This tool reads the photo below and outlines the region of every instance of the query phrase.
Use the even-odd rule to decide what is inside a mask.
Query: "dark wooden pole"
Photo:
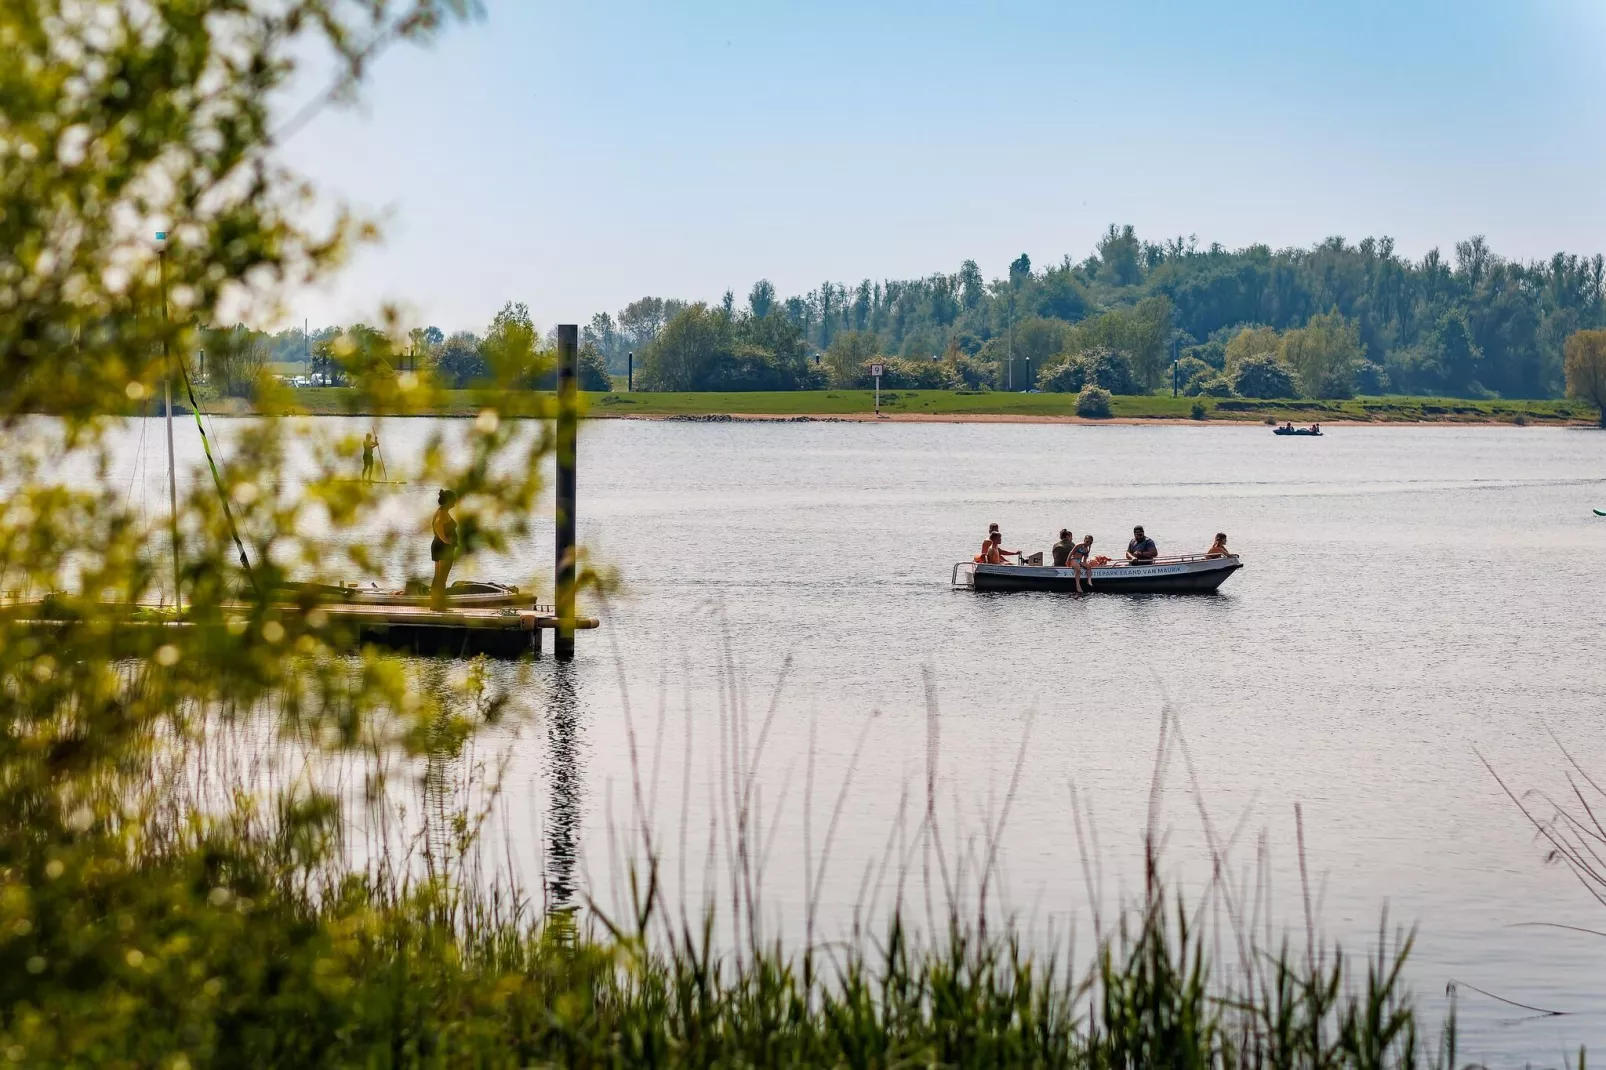
[[[558,620],[553,653],[559,661],[572,659],[574,651],[575,622],[577,426],[577,325],[558,325],[557,411],[556,428],[556,527],[555,610]]]
[[[633,393],[633,350],[627,353],[627,390]]]

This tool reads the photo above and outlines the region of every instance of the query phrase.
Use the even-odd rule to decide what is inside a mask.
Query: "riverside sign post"
[[[870,364],[870,373],[875,381],[875,413],[879,418],[880,414],[879,406],[881,378],[884,370],[884,364],[879,362]]]

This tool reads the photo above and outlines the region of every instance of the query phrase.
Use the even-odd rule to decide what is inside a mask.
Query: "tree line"
[[[312,329],[297,326],[272,333],[237,324],[231,327],[202,329],[195,365],[213,390],[226,396],[253,397],[257,382],[272,364],[302,364],[305,373],[320,385],[343,385],[353,364],[376,363],[394,369],[433,376],[441,385],[458,389],[493,383],[512,383],[528,389],[552,389],[556,382],[556,330],[540,333],[525,303],[507,302],[483,332],[461,331],[448,335],[435,325],[410,330],[401,344],[386,330],[361,323]],[[579,385],[582,390],[607,392],[613,385],[598,347],[587,341],[579,348]]]
[[[585,341],[615,374],[634,353],[638,388],[676,390],[794,389],[865,384],[870,359],[886,363],[885,384],[915,388],[1079,389],[1084,382],[1142,392],[1169,386],[1209,395],[1345,397],[1358,392],[1525,398],[1556,397],[1566,389],[1566,341],[1579,331],[1606,328],[1606,258],[1560,253],[1542,262],[1499,257],[1481,236],[1457,243],[1450,257],[1435,249],[1415,261],[1397,254],[1392,238],[1369,238],[1354,244],[1338,237],[1300,249],[1200,247],[1196,239],[1142,240],[1131,226],[1110,226],[1089,258],[1037,267],[1023,253],[1003,277],[986,281],[974,260],[920,279],[825,283],[805,294],[782,298],[768,279],[755,282],[742,305],[729,290],[717,305],[646,296],[614,314],[599,311],[582,330]]]

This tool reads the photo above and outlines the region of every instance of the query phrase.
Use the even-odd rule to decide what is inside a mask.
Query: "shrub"
[[[1044,368],[1038,375],[1036,385],[1040,390],[1061,393],[1076,393],[1081,391],[1086,382],[1087,377],[1085,367],[1078,361],[1073,359],[1051,367]]]
[[[974,357],[964,356],[956,356],[946,362],[956,387],[977,390],[991,387],[997,376],[997,364]]]
[[[1214,375],[1207,377],[1201,377],[1190,384],[1185,392],[1189,397],[1205,396],[1219,398],[1233,398],[1235,394],[1230,381],[1223,375]]]
[[[1388,392],[1389,378],[1387,371],[1383,365],[1372,361],[1365,361],[1360,366],[1356,374],[1355,387],[1357,393],[1364,395],[1381,395]]]
[[[1195,420],[1204,420],[1207,414],[1204,404],[1196,400],[1191,407],[1190,412],[1191,418]]]
[[[1184,355],[1175,363],[1174,380],[1178,387],[1185,386],[1201,375],[1208,376],[1214,374],[1216,370],[1211,365],[1195,356],[1189,355]]]
[[[958,383],[951,367],[945,362],[914,358],[894,358],[886,361],[882,387],[893,387],[901,389],[951,389]]]
[[[604,357],[597,347],[588,343],[582,346],[578,354],[578,385],[581,390],[596,392],[610,392],[613,388],[612,378],[608,373]]]
[[[1290,369],[1274,355],[1264,354],[1246,359],[1239,364],[1232,376],[1231,386],[1238,395],[1248,398],[1269,399],[1294,398],[1298,395]]]
[[[1129,362],[1121,355],[1111,350],[1099,348],[1083,352],[1076,359],[1084,368],[1088,381],[1113,394],[1139,394],[1139,387]]]
[[[1111,392],[1089,383],[1080,391],[1076,406],[1076,415],[1087,418],[1108,418],[1111,414]]]

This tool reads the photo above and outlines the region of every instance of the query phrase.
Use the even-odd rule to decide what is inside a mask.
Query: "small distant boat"
[[[1203,555],[1183,555],[1141,564],[1122,562],[1091,568],[1091,584],[1084,578],[1084,589],[1090,593],[1136,593],[1185,594],[1214,592],[1243,565],[1237,555],[1211,558]],[[1003,565],[963,562],[952,567],[952,587],[984,591],[1037,591],[1076,592],[1076,582],[1072,569],[1030,564],[1020,565]]]
[[[1606,517],[1606,510],[1599,508],[1595,508],[1593,511],[1595,515],[1600,516]]]
[[[1277,427],[1274,430],[1274,434],[1280,436],[1288,436],[1321,437],[1322,433],[1319,429],[1313,428],[1299,428]]]
[[[362,587],[356,585],[297,583],[286,585],[274,591],[275,599],[284,601],[398,607],[428,607],[431,601],[428,586],[420,583],[409,584],[401,591],[380,589],[376,586]],[[519,587],[484,581],[464,581],[453,582],[446,590],[446,605],[448,609],[493,608],[533,603],[532,596],[520,593]]]

